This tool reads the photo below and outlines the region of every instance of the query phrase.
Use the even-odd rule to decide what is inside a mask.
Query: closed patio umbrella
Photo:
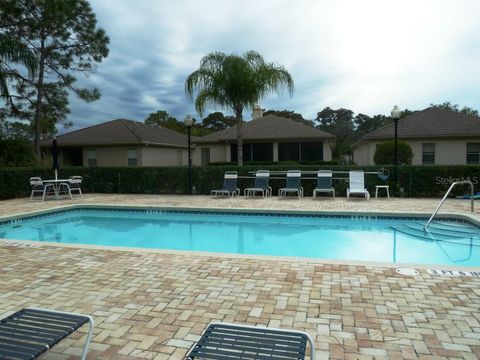
[[[52,169],[54,170],[55,176],[55,180],[59,179],[58,178],[59,163],[58,162],[58,149],[56,137],[54,137],[52,143],[52,147],[51,151],[52,157]]]

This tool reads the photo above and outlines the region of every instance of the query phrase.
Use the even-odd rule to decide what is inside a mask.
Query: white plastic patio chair
[[[70,197],[70,200],[74,198],[72,193],[76,192],[79,196],[77,197],[82,198],[83,198],[83,194],[81,188],[81,184],[83,179],[82,176],[71,176],[69,179],[68,183],[66,182],[61,183],[59,187],[59,193],[64,193]]]
[[[31,177],[29,180],[31,187],[31,195],[30,200],[32,200],[35,198],[35,194],[37,193],[41,194],[42,198],[41,200],[44,201],[47,194],[55,194],[55,189],[53,184],[44,184],[41,178],[39,177]]]
[[[347,199],[349,199],[351,194],[358,194],[362,195],[368,200],[370,199],[370,195],[368,191],[365,187],[364,180],[364,172],[360,170],[355,170],[357,171],[350,171],[349,174],[349,186],[347,190]]]

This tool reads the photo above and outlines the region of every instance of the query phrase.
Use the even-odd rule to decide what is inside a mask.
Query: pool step
[[[473,229],[479,231],[480,231],[480,228],[469,223],[465,222],[444,222],[437,220],[435,220],[430,223],[439,225],[444,226],[455,228],[466,228]]]
[[[477,228],[471,225],[465,223],[465,224],[460,223],[458,224],[450,224],[439,222],[435,222],[435,221],[430,223],[428,229],[436,229],[451,232],[466,234],[476,236],[480,236],[480,229]],[[420,222],[416,222],[422,226],[426,225],[425,224]]]
[[[390,227],[399,232],[416,238],[425,241],[437,241],[462,245],[475,246],[480,246],[480,232],[472,233],[474,232],[468,233],[456,231],[452,229],[441,228],[443,229],[429,227],[428,231],[424,231],[423,224],[419,223],[413,224],[404,224]]]
[[[409,232],[413,235],[429,238],[430,240],[433,235],[434,239],[432,240],[446,240],[465,239],[476,238],[480,239],[480,237],[467,234],[469,235],[458,233],[448,232],[443,230],[433,229],[428,228],[428,231],[424,231],[423,226],[417,225],[408,224],[404,224],[396,227],[405,232]]]
[[[458,227],[453,228],[445,224],[437,224],[431,223],[427,230],[428,233],[436,235],[445,236],[451,238],[480,238],[480,231],[476,231],[475,228],[470,228],[466,227],[462,228]],[[424,223],[419,222],[415,223],[403,224],[412,229],[417,230],[424,231]]]

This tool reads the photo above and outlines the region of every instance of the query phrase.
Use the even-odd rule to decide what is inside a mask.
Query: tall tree
[[[0,97],[10,100],[10,95],[8,81],[9,78],[12,74],[7,64],[12,63],[23,66],[28,70],[30,77],[34,77],[37,67],[37,60],[35,56],[26,45],[22,43],[4,33],[0,33]]]
[[[16,121],[2,121],[0,124],[0,139],[20,139],[26,141],[31,142],[32,138],[31,137],[31,125]]]
[[[268,110],[264,112],[263,113],[264,116],[269,115],[275,115],[281,117],[287,118],[310,126],[314,127],[314,122],[310,120],[306,120],[303,116],[302,114],[294,112],[295,111],[285,110],[280,111],[276,110]]]
[[[351,153],[350,146],[354,138],[354,122],[353,111],[342,108],[334,110],[329,107],[325,107],[322,111],[318,112],[315,121],[318,122],[318,128],[336,135],[336,140],[335,147],[332,154],[334,158],[339,159],[343,158],[343,156]]]
[[[361,113],[356,115],[354,119],[354,123],[356,128],[356,138],[358,138],[385,125],[392,120],[391,118],[384,115],[375,115],[372,117]]]
[[[181,133],[186,133],[186,128],[184,122],[178,120],[167,112],[163,110],[159,110],[149,114],[144,121],[145,124],[151,126],[157,126],[165,128]],[[191,135],[196,136],[203,136],[211,132],[211,130],[205,127],[194,118],[193,119],[193,125],[191,129]]]
[[[266,95],[277,91],[284,86],[288,88],[289,92],[293,93],[294,85],[292,77],[283,66],[272,63],[266,63],[262,56],[254,51],[249,51],[240,56],[236,54],[225,54],[221,52],[210,53],[201,59],[200,67],[186,78],[185,89],[192,99],[196,94],[195,106],[198,113],[202,115],[208,104],[217,104],[224,108],[233,110],[236,119],[237,137],[237,162],[239,166],[243,166],[243,141],[242,134],[243,112],[245,108],[251,108]]]
[[[88,102],[96,100],[101,96],[97,88],[90,90],[75,86],[75,73],[89,74],[96,70],[96,64],[108,55],[108,46],[109,40],[104,30],[97,28],[96,18],[87,0],[1,0],[0,5],[0,29],[2,33],[25,47],[34,54],[37,60],[37,73],[33,80],[25,76],[22,70],[9,65],[9,70],[16,83],[15,88],[17,93],[16,113],[11,114],[31,120],[34,136],[35,153],[40,156],[39,142],[43,126],[49,123],[64,122],[69,111],[68,100],[68,91],[74,92],[83,100]]]
[[[479,111],[467,106],[462,107],[462,108],[457,104],[453,104],[448,101],[443,102],[445,103],[437,104],[430,104],[431,107],[434,107],[443,109],[455,112],[462,113],[468,115],[479,116]]]
[[[418,112],[418,110],[414,110],[404,109],[401,114],[400,119],[401,119],[414,114]],[[393,120],[389,117],[388,116],[389,121],[391,121]]]
[[[172,116],[167,112],[163,110],[159,110],[153,113],[150,113],[144,122],[146,125],[153,126],[157,126],[171,129],[175,131],[181,132],[183,129],[183,123],[180,123],[176,118]]]
[[[226,116],[221,112],[214,112],[205,117],[202,121],[202,126],[206,129],[216,131],[222,130],[232,126],[235,124],[235,118],[231,116]]]

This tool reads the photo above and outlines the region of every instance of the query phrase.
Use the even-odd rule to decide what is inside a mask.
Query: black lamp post
[[[192,195],[192,190],[191,171],[191,162],[192,164],[191,157],[191,128],[193,125],[193,118],[189,115],[187,115],[184,121],[184,123],[187,129],[188,139],[188,194]]]
[[[395,105],[391,112],[391,116],[394,122],[394,188],[393,190],[394,196],[397,196],[397,183],[398,177],[397,173],[398,173],[397,169],[398,165],[398,122],[401,116],[401,110],[397,107],[399,106]]]

